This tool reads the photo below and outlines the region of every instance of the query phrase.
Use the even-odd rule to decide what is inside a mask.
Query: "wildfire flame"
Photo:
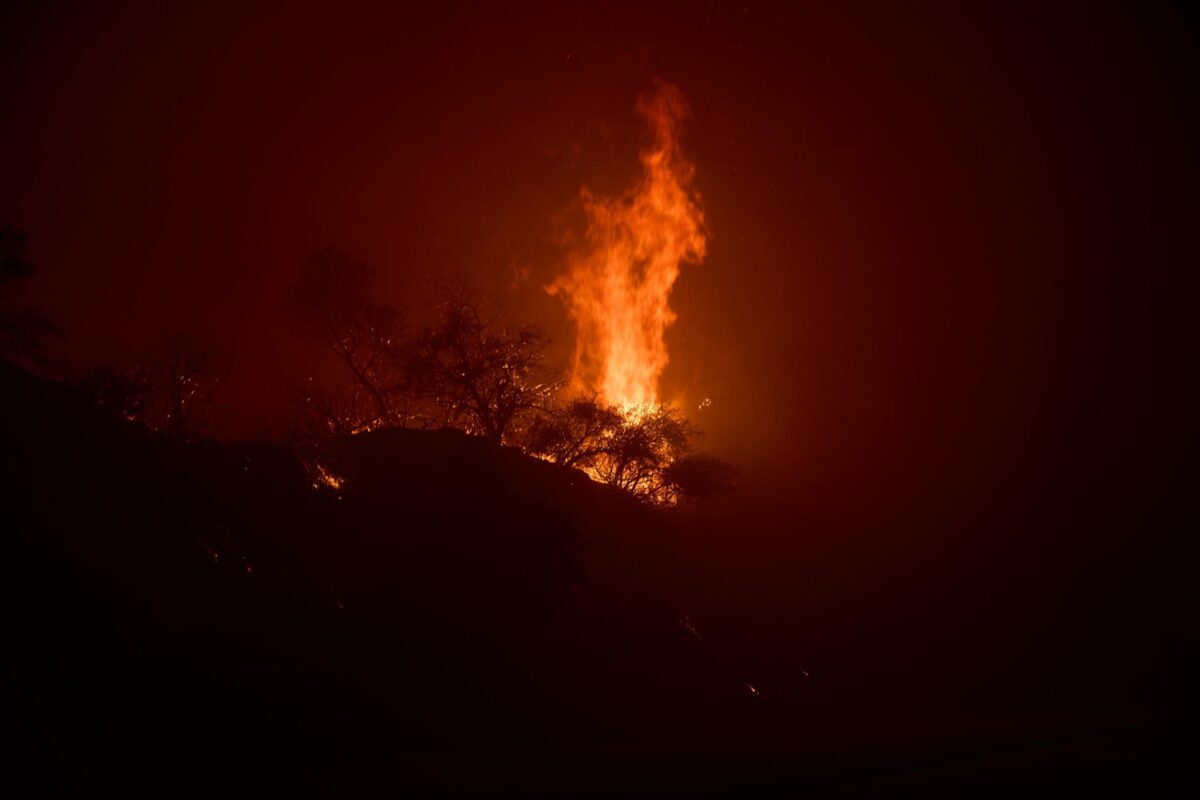
[[[658,405],[658,381],[669,360],[664,334],[677,317],[668,302],[682,263],[700,263],[706,252],[705,225],[698,194],[690,187],[695,168],[680,150],[679,135],[688,108],[679,88],[659,80],[654,89],[639,96],[636,110],[650,124],[654,143],[639,154],[644,173],[623,195],[611,198],[597,196],[584,187],[580,196],[588,220],[583,245],[569,256],[567,271],[546,289],[562,298],[577,330],[572,379],[574,389],[597,394],[604,402],[629,410]]]

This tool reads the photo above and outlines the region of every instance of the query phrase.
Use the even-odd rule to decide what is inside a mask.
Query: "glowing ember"
[[[695,624],[688,614],[683,614],[679,619],[680,624],[693,636],[699,640],[703,640]]]
[[[648,122],[654,134],[653,144],[639,155],[645,172],[625,194],[616,198],[597,197],[585,188],[581,194],[588,221],[584,247],[570,256],[567,272],[547,288],[550,293],[562,297],[577,328],[573,376],[574,389],[599,395],[602,400],[631,412],[658,404],[658,380],[669,360],[664,334],[676,318],[668,302],[683,262],[699,263],[705,255],[706,239],[698,195],[690,188],[694,167],[681,153],[678,136],[688,108],[678,88],[660,80],[653,91],[640,96],[636,109]]]
[[[335,490],[341,488],[344,482],[342,478],[336,475],[320,464],[315,464],[314,471],[315,479],[313,483],[313,488],[319,489],[323,487]]]

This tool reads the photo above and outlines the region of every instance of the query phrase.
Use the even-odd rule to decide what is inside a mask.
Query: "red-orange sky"
[[[659,76],[679,85],[694,111],[684,135],[711,233],[708,256],[677,283],[667,388],[713,399],[697,420],[708,432],[708,447],[743,465],[752,487],[759,478],[814,494],[902,502],[914,488],[933,493],[1035,491],[1046,472],[1089,462],[1088,451],[1134,453],[1170,394],[1186,355],[1180,318],[1157,309],[1183,253],[1181,206],[1193,119],[1183,56],[1195,41],[1175,20],[1094,11],[947,12],[908,7],[831,10],[820,5],[617,2],[422,6],[396,4],[209,8],[210,4],[16,4],[1,13],[0,219],[29,231],[38,275],[23,289],[64,328],[54,351],[73,369],[126,357],[162,326],[200,329],[230,353],[224,415],[229,432],[254,432],[272,423],[312,352],[294,341],[277,308],[284,289],[308,253],[332,242],[378,268],[383,298],[421,314],[427,274],[471,269],[518,313],[538,320],[563,344],[572,333],[560,305],[540,288],[563,267],[560,221],[583,186],[614,194],[635,175],[646,134],[634,113],[635,96]]]

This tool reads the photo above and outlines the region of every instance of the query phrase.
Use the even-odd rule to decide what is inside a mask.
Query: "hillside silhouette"
[[[24,687],[16,717],[37,722],[25,740],[34,771],[90,783],[99,775],[120,781],[148,768],[202,768],[209,778],[302,765],[296,780],[355,763],[386,753],[590,747],[670,724],[741,713],[753,699],[739,677],[704,659],[661,578],[672,551],[662,513],[582,474],[457,431],[382,430],[349,438],[333,457],[341,489],[318,488],[286,450],[270,445],[181,442],[110,415],[73,390],[0,365],[8,411],[3,418],[5,496],[10,496],[9,579],[16,636],[14,678]]]
[[[909,655],[890,668],[914,684],[917,668],[943,676],[901,695],[902,678],[880,672],[865,681],[861,672],[901,640],[899,631],[873,642],[844,641],[824,663],[850,677],[811,676],[797,666],[803,645],[754,640],[765,630],[735,573],[723,575],[687,544],[716,523],[698,514],[653,507],[578,472],[455,430],[380,430],[343,439],[328,460],[336,488],[317,482],[283,446],[181,440],[153,432],[96,407],[79,391],[0,364],[4,484],[8,508],[6,577],[16,775],[48,793],[100,785],[247,786],[351,795],[382,783],[428,794],[514,791],[526,796],[763,794],[959,791],[985,783],[997,795],[1037,787],[1144,785],[1154,746],[1168,731],[1134,713],[1096,723],[1050,708],[995,722],[955,702],[991,681],[1003,706],[1004,667],[946,665],[945,650]],[[945,618],[934,614],[927,629],[903,632],[908,640],[933,642]],[[1062,633],[1072,621],[1050,607],[1045,624]],[[836,614],[821,612],[830,631],[841,624]],[[736,547],[736,532],[726,530],[722,548]],[[908,707],[902,728],[887,715]]]

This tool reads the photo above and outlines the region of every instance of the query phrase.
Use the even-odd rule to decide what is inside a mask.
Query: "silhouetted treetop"
[[[539,417],[531,427],[526,442],[526,449],[563,466],[572,467],[586,466],[607,451],[612,434],[624,424],[624,418],[618,409],[602,404],[597,399],[577,398],[545,415]]]
[[[5,295],[0,295],[0,357],[40,365],[45,362],[42,352],[42,344],[44,339],[58,332],[58,327],[39,311],[16,305]],[[34,272],[34,265],[24,256],[29,238],[27,234],[10,225],[0,226],[0,287],[13,279],[30,277]]]
[[[595,399],[576,399],[538,419],[530,429],[526,441],[528,451],[562,465],[581,469],[595,479],[622,489],[648,502],[669,503],[675,500],[676,484],[667,478],[665,470],[689,453],[692,442],[700,433],[676,410],[666,406],[651,406],[626,410],[606,405]]]
[[[358,402],[341,402],[343,412],[353,410],[353,417],[340,417],[335,424],[353,430],[405,423],[407,415],[403,394],[403,360],[404,332],[403,315],[395,308],[375,302],[370,295],[374,274],[362,263],[343,250],[330,247],[318,251],[308,259],[286,297],[285,306],[298,332],[303,336],[319,343],[336,357],[348,371],[356,387],[354,393],[365,393],[370,399],[369,408]],[[332,413],[333,403],[324,403],[324,413]]]
[[[443,288],[437,322],[419,331],[408,362],[408,378],[415,393],[444,412],[446,422],[498,442],[504,442],[515,429],[531,424],[538,412],[548,409],[562,382],[562,373],[546,364],[547,337],[535,325],[513,325],[499,313],[486,313],[483,298],[461,283]]]

